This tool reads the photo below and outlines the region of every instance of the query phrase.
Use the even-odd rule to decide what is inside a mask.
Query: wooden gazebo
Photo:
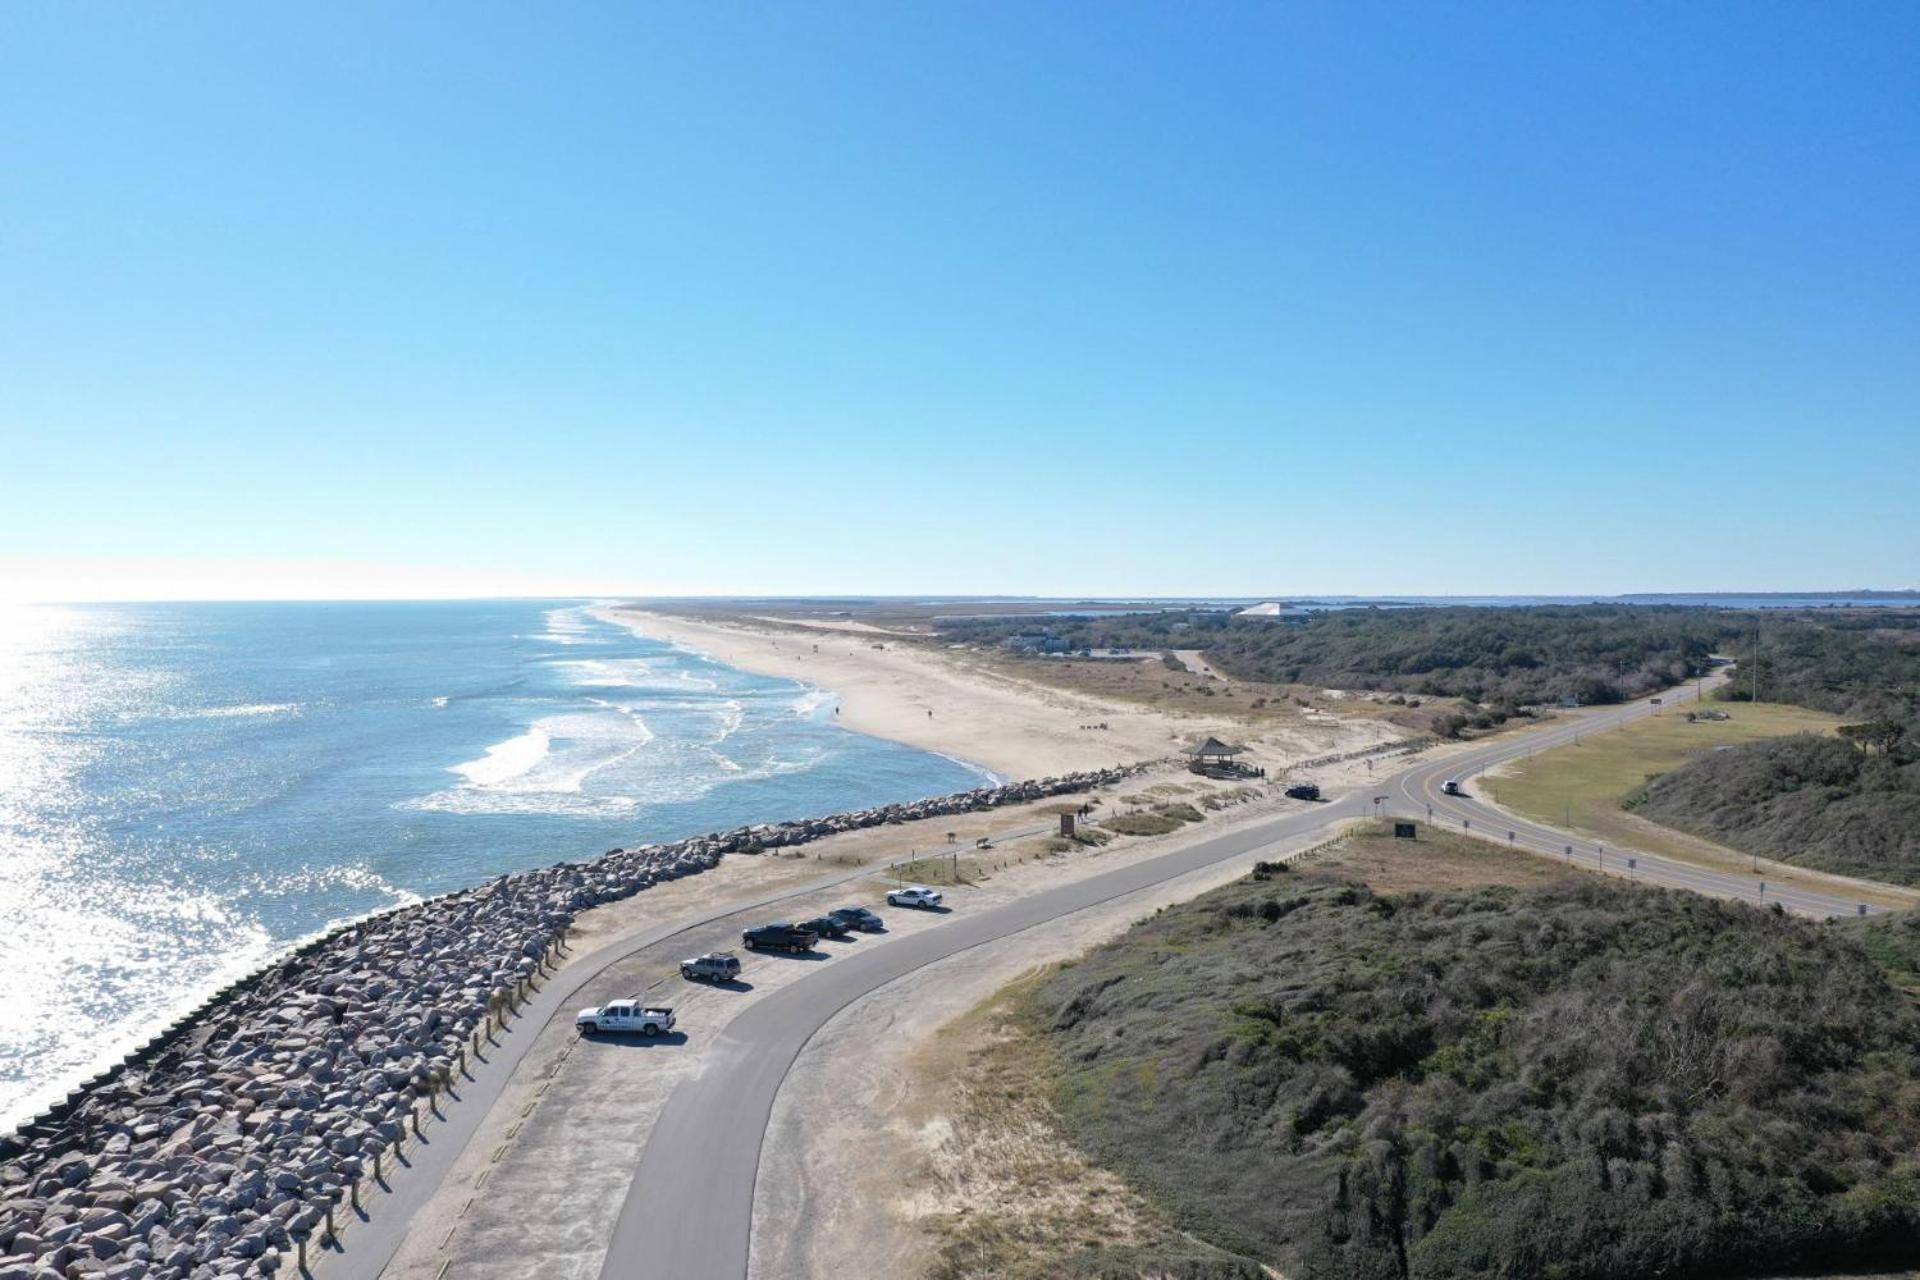
[[[1184,753],[1196,763],[1204,763],[1209,761],[1232,762],[1245,751],[1244,747],[1226,743],[1214,737],[1210,736],[1183,749]]]
[[[1183,749],[1183,753],[1189,758],[1189,771],[1211,777],[1222,778],[1257,776],[1257,771],[1238,759],[1246,751],[1245,747],[1224,742],[1210,736]]]

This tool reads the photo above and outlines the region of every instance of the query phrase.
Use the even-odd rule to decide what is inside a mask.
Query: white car
[[[937,907],[943,900],[943,894],[929,887],[923,886],[908,886],[889,891],[886,896],[889,905],[904,907],[929,908]]]
[[[576,1027],[583,1032],[635,1032],[648,1037],[658,1036],[672,1029],[675,1023],[674,1011],[669,1007],[646,1007],[636,998],[580,1010],[576,1017]]]

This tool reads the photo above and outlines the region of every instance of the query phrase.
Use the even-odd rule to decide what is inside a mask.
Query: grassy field
[[[1530,887],[1592,872],[1568,868],[1558,861],[1499,844],[1445,831],[1431,824],[1417,823],[1415,839],[1393,838],[1390,824],[1367,822],[1354,827],[1344,839],[1312,857],[1304,866],[1357,881],[1382,894],[1456,889],[1492,885]]]
[[[1503,775],[1485,777],[1484,786],[1499,803],[1536,820],[1586,833],[1596,838],[1687,858],[1699,857],[1706,842],[1636,817],[1622,809],[1621,802],[1654,776],[1671,770],[1716,747],[1800,732],[1827,733],[1842,721],[1837,717],[1795,706],[1763,704],[1714,704],[1714,709],[1727,711],[1731,720],[1688,723],[1684,712],[1671,711],[1515,762]]]

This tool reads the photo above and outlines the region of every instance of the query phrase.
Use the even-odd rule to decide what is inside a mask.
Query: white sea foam
[[[838,703],[838,695],[830,691],[811,686],[791,701],[791,708],[794,714],[803,718],[814,718],[825,709]]]
[[[744,722],[746,712],[744,703],[738,699],[729,699],[724,702],[708,709],[716,718],[718,732],[708,745],[715,746],[724,741],[738,731]]]
[[[678,668],[658,669],[650,659],[643,658],[559,660],[553,663],[571,684],[581,687],[657,689],[662,691],[685,690],[713,691],[719,686],[716,681]]]
[[[537,724],[522,735],[487,748],[484,757],[453,766],[451,771],[463,776],[469,785],[481,787],[497,786],[511,779],[522,776],[539,764],[550,750],[550,737]]]
[[[1008,781],[1008,777],[975,762],[943,752],[933,751],[931,753],[962,767],[980,776],[988,786],[1002,786]]]
[[[244,878],[237,886],[248,896],[300,898],[343,890],[379,894],[385,900],[376,909],[413,904],[423,900],[419,893],[389,881],[364,860],[332,865],[306,864],[274,874],[258,872]],[[330,928],[358,917],[342,916],[329,921],[323,928]]]
[[[550,610],[544,615],[546,630],[538,638],[548,642],[563,645],[604,644],[609,642],[604,639],[594,636],[588,623],[586,609],[581,607]]]
[[[589,697],[590,709],[542,717],[516,738],[491,746],[482,758],[452,767],[464,780],[460,785],[406,803],[403,807],[431,811],[465,813],[534,813],[585,817],[623,814],[640,801],[627,793],[631,779],[623,768],[656,738],[640,711],[641,704],[625,704]],[[601,775],[611,775],[611,780],[595,789],[589,785]]]
[[[454,788],[404,802],[395,807],[407,810],[465,815],[507,815],[584,818],[618,818],[631,813],[642,803],[638,798],[624,795],[575,794]]]
[[[449,705],[449,695],[442,695],[432,699],[432,705],[438,709],[443,709]]]

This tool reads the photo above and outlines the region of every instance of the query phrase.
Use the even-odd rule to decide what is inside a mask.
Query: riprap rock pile
[[[460,1069],[475,1036],[550,956],[561,933],[581,911],[714,866],[724,854],[780,849],[853,830],[989,809],[1119,781],[1146,766],[1129,766],[993,787],[813,819],[753,826],[516,874],[367,919],[314,940],[220,993],[0,1144],[0,1280],[187,1280],[288,1273],[294,1243],[324,1232],[327,1217],[417,1121],[420,1106]]]

